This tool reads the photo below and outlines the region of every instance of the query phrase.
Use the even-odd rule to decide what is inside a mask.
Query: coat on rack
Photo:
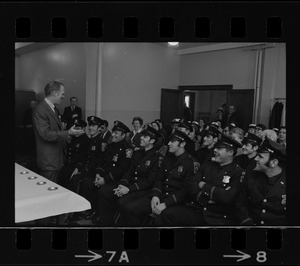
[[[273,107],[271,115],[269,122],[269,128],[280,128],[281,122],[282,113],[284,105],[280,102],[276,102]]]

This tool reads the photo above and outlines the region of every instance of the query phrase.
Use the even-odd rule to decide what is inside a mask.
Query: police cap
[[[125,133],[125,134],[129,132],[130,132],[129,128],[123,123],[119,121],[114,121],[114,128],[113,126],[112,131],[121,131]]]
[[[179,127],[188,129],[190,131],[194,130],[193,129],[191,123],[190,123],[187,121],[182,121],[182,122],[178,124],[178,129]]]
[[[255,146],[255,145],[260,146],[261,142],[262,144],[262,139],[255,135],[256,134],[249,133],[246,135],[248,136],[243,139],[243,144],[245,144],[249,143]]]
[[[180,123],[180,119],[179,118],[175,118],[171,120],[171,124],[179,124]]]
[[[257,124],[256,127],[256,129],[263,130],[267,129],[267,127],[263,124]]]
[[[150,126],[147,126],[141,133],[142,136],[150,136],[151,139],[157,139],[159,136],[159,134],[157,130]]]
[[[271,153],[276,155],[284,159],[286,158],[286,148],[282,145],[276,142],[271,140],[271,139],[266,136],[262,143],[261,143],[260,147],[258,151],[258,153]]]
[[[252,128],[256,128],[257,125],[255,124],[249,124],[248,129]]]
[[[172,135],[171,133],[171,137],[170,135],[169,140],[172,141],[177,140],[182,142],[183,141],[187,143],[191,140],[190,139],[187,134],[177,129],[176,129]]]
[[[220,132],[215,126],[212,125],[210,126],[204,131],[203,136],[207,136],[210,135],[214,137],[214,138],[219,136]]]
[[[75,127],[86,127],[87,125],[87,124],[84,120],[80,120],[76,119],[74,122]]]
[[[242,144],[229,136],[223,134],[221,138],[217,143],[215,147],[218,148],[230,148],[234,150],[238,150],[237,149],[242,147]]]
[[[87,119],[89,125],[96,125],[100,126],[102,122],[102,119],[96,116],[89,116]]]

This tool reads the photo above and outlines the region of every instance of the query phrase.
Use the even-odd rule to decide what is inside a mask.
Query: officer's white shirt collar
[[[53,111],[55,114],[55,109],[53,108],[55,108],[54,104],[52,104],[45,96],[45,100],[46,102],[50,107]]]

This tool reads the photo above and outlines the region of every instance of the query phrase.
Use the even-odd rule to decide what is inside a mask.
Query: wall
[[[102,117],[106,118],[111,125],[116,120],[120,120],[131,128],[132,118],[137,115],[142,117],[146,123],[160,117],[160,108],[161,88],[177,89],[178,84],[179,66],[179,56],[175,55],[173,50],[159,45],[148,43],[104,43],[103,50],[102,97]]]
[[[181,56],[180,68],[179,85],[233,85],[233,89],[252,89],[253,85],[255,65],[255,58],[256,60],[255,52],[248,51],[244,51],[241,49],[233,49],[227,50],[184,55]]]
[[[86,63],[85,64],[86,59],[84,45],[80,43],[61,43],[24,54],[16,58],[16,89],[32,91],[36,91],[37,100],[40,101],[44,98],[44,88],[47,83],[54,80],[61,81],[65,86],[65,98],[62,102],[58,108],[62,114],[64,107],[69,106],[69,97],[76,96],[79,100],[79,105],[84,111],[85,109]]]
[[[243,49],[233,49],[227,50],[185,55],[181,56],[180,65],[179,85],[223,85],[232,84],[234,89],[254,89],[256,56],[256,51],[243,51]],[[286,97],[286,51],[285,44],[281,43],[277,43],[274,48],[265,49],[264,66],[264,70],[262,76],[262,89],[258,115],[260,119],[257,123],[262,123],[268,126],[270,113],[273,106],[275,97]]]
[[[259,117],[261,118],[259,122],[265,124],[267,127],[269,124],[269,116],[270,118],[272,108],[275,102],[274,98],[278,97],[282,98],[286,98],[286,45],[283,43],[277,43],[275,48],[267,49],[265,51],[265,55],[263,75],[262,74],[263,80],[261,92],[261,101]]]

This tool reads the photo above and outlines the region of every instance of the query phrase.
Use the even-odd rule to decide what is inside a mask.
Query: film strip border
[[[140,29],[141,19],[134,17],[126,17],[121,21],[122,37],[123,37],[129,40],[139,38],[139,34],[143,29]],[[104,25],[105,23],[101,17],[92,17],[85,20],[87,37],[91,39],[91,40],[105,38],[105,34]],[[68,22],[66,18],[62,17],[56,17],[49,20],[48,30],[50,30],[52,38],[57,39],[68,38]],[[171,17],[163,17],[158,19],[157,26],[157,33],[159,38],[175,38],[177,27],[175,27],[175,19]],[[194,19],[194,37],[201,39],[206,39],[210,37],[213,26],[210,17],[198,17]],[[248,27],[245,17],[232,17],[230,20],[229,31],[230,29],[230,38],[241,39],[246,37],[248,31]],[[270,17],[265,19],[265,31],[266,37],[273,41],[279,39],[282,34],[282,19],[279,17]],[[16,36],[19,40],[31,38],[32,36],[32,19],[28,17],[20,17],[16,19]]]
[[[290,27],[293,23],[293,4],[289,6],[280,2],[266,3],[225,3],[199,3],[195,2],[157,3],[146,2],[142,3],[78,3],[74,6],[70,3],[50,4],[5,4],[6,10],[3,19],[9,17],[9,23],[13,23],[14,32],[9,35],[16,41],[102,41],[139,41],[148,42],[153,40],[158,41],[186,40],[191,41],[208,41],[212,42],[222,40],[230,41],[245,42],[258,40],[262,41],[277,42],[283,41],[289,34]]]
[[[297,26],[299,22],[299,3],[274,2],[234,3],[198,3],[194,2],[184,3],[87,3],[40,3],[22,4],[0,3],[0,32],[2,39],[0,46],[2,62],[0,66],[0,80],[5,87],[13,86],[14,74],[14,42],[103,42],[108,41],[129,42],[178,41],[201,42],[255,42],[259,41],[270,42],[287,42],[287,78],[289,87],[298,85],[299,74]],[[61,229],[10,229],[2,228],[0,232],[0,264],[69,264],[73,263],[106,264],[126,263],[135,264],[230,264],[234,263],[269,264],[298,264],[299,229],[295,228],[273,229],[251,228],[237,231],[228,228],[192,229],[174,229],[152,230],[119,229],[109,230],[75,228],[71,230]],[[13,182],[4,187],[5,203],[14,207]],[[12,207],[1,219],[1,225],[13,224],[14,212]],[[297,224],[293,218],[298,218],[297,211],[288,201],[288,215],[292,224]],[[299,164],[299,158],[290,157],[290,172],[294,172]],[[289,199],[295,197],[297,191],[288,188]],[[295,140],[299,137],[291,129],[288,138]],[[290,107],[288,117],[296,117],[297,113]],[[291,99],[299,99],[299,91],[294,90]],[[7,159],[7,165],[12,164],[13,153]],[[13,121],[8,120],[7,126],[13,128]],[[273,247],[274,240],[267,244],[268,239],[273,239],[272,233],[276,243]],[[6,150],[11,150],[8,140]],[[300,182],[294,179],[292,186]],[[13,103],[7,109],[13,108]],[[241,242],[233,239],[243,239]],[[11,192],[8,196],[7,191]]]
[[[71,264],[83,263],[98,264],[117,264],[121,263],[132,264],[214,264],[218,263],[229,264],[242,262],[252,264],[298,264],[298,246],[300,234],[299,230],[291,229],[282,230],[278,229],[234,229],[224,228],[220,230],[209,228],[197,229],[187,228],[185,229],[150,229],[146,230],[134,229],[79,229],[75,230],[57,229],[50,230],[38,229],[0,230],[1,257],[0,264],[62,264],[66,263]]]

